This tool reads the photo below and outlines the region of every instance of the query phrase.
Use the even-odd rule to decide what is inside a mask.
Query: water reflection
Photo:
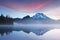
[[[31,27],[27,26],[26,27],[24,26],[19,26],[7,25],[3,25],[5,26],[0,26],[0,33],[2,37],[4,34],[8,34],[7,35],[13,32],[14,31],[22,31],[29,34],[31,32],[35,33],[37,35],[42,35],[52,29],[53,28],[45,27],[33,27],[29,26]]]
[[[51,30],[46,33],[42,36],[43,40],[60,40],[60,29],[54,29],[52,30]]]
[[[0,33],[2,37],[4,34],[8,35],[9,34],[13,31],[13,27],[11,26],[7,26],[3,25],[5,26],[0,26]]]
[[[30,26],[14,26],[12,25],[8,26],[4,25],[6,26],[0,26],[0,32],[1,36],[0,34],[0,40],[60,40],[59,36],[60,38],[60,29],[56,29],[49,27],[45,26],[47,27],[43,26],[45,27],[39,26],[41,27],[36,26],[38,27]],[[6,34],[6,35],[5,36],[5,34]]]

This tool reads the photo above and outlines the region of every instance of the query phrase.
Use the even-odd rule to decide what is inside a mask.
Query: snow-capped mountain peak
[[[42,13],[38,13],[36,14],[31,18],[40,19],[40,18],[44,19],[49,18],[47,16]]]

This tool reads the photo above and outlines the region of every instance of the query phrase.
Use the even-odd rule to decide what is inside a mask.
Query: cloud
[[[57,3],[59,2],[55,0],[56,1],[52,0],[54,1],[50,0],[0,0],[0,6],[6,7],[9,8],[16,10],[20,10],[27,11],[33,11],[39,9],[41,10],[42,9],[46,7],[48,7],[52,5],[54,5],[54,3]],[[55,5],[56,5],[57,4],[55,4]]]

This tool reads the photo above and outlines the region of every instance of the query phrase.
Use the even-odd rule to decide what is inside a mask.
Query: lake
[[[9,26],[3,25],[5,26],[0,26],[0,40],[60,40],[60,29],[56,28],[58,27],[53,28],[53,26],[50,26],[50,27],[43,25],[45,26],[22,26],[10,25]]]

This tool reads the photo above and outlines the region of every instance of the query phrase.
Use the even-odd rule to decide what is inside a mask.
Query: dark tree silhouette
[[[13,19],[10,17],[6,16],[6,17],[2,14],[1,13],[0,20],[0,24],[13,24]]]

